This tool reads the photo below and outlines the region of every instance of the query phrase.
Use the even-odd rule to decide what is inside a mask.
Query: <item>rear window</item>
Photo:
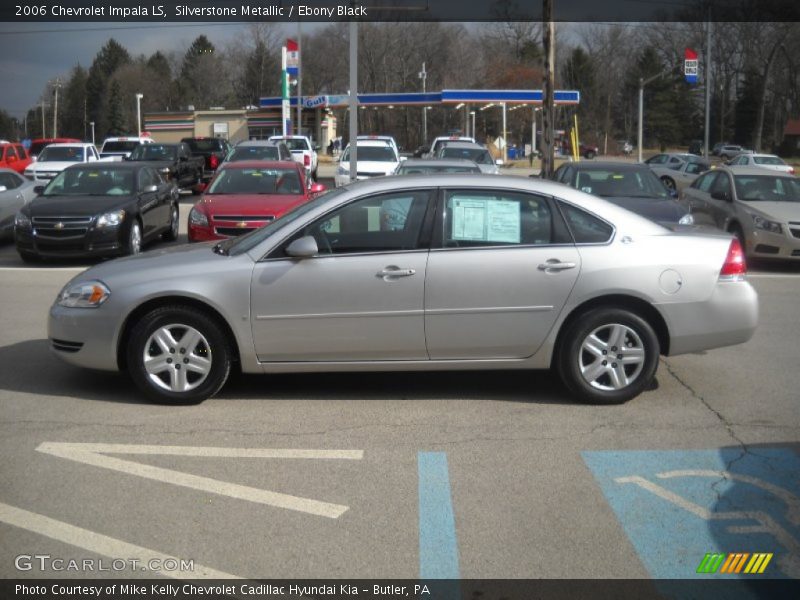
[[[110,141],[104,143],[101,152],[105,153],[108,152],[120,152],[129,153],[139,145],[139,141]]]
[[[587,212],[572,205],[560,201],[559,205],[574,239],[576,244],[583,244],[604,243],[609,241],[613,233],[613,228],[607,223]]]
[[[231,162],[249,160],[280,160],[279,151],[278,146],[254,146],[250,147],[243,147],[235,148],[229,155],[227,160]]]
[[[39,162],[84,162],[84,151],[83,147],[72,147],[50,146],[43,150],[39,156]]]
[[[285,142],[290,151],[300,151],[309,150],[310,148],[307,141],[301,138],[296,139],[288,138],[281,138],[281,141]]]
[[[184,139],[183,142],[187,143],[193,153],[206,153],[224,151],[223,141],[220,139],[210,138],[208,139]]]
[[[766,156],[764,157],[754,157],[753,160],[756,164],[763,165],[784,165],[786,164],[783,160],[776,156]]]
[[[228,168],[223,170],[215,179],[206,194],[218,194],[303,194],[303,189],[296,169],[287,169],[271,168]]]

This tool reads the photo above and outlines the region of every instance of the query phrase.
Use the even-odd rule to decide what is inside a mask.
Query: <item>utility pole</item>
[[[358,79],[358,22],[354,20],[349,23],[349,67],[350,73],[349,114],[349,145],[350,149],[349,158],[349,167],[350,181],[357,181],[357,155],[358,107],[357,89]]]
[[[543,0],[544,42],[545,58],[543,88],[544,86],[543,119],[543,140],[541,170],[540,177],[547,179],[552,177],[554,170],[554,81],[555,59],[555,25],[553,19],[553,0]]]
[[[707,34],[705,60],[704,68],[705,100],[704,133],[704,155],[707,160],[710,155],[709,149],[710,143],[710,108],[711,94],[712,76],[711,71],[712,67],[711,58],[712,32],[711,5],[709,5],[709,15],[707,23]]]
[[[507,149],[508,145],[507,134],[507,106],[506,102],[502,102],[502,129],[503,141],[502,158],[504,165],[507,161],[508,152]]]
[[[42,123],[42,137],[45,138],[47,137],[46,133],[45,118],[45,102],[43,99],[41,103]]]
[[[301,62],[302,58],[302,45],[301,38],[302,34],[301,29],[301,22],[298,18],[297,29],[297,47],[298,51],[297,68],[297,107],[296,111],[297,115],[297,123],[296,132],[298,135],[302,135],[302,67]]]
[[[281,55],[282,67],[281,75],[282,79],[282,101],[281,106],[282,136],[286,136],[289,134],[288,127],[288,122],[290,118],[289,93],[289,84],[287,70],[287,50],[286,46],[283,46]]]
[[[423,105],[423,133],[422,135],[423,139],[422,141],[424,146],[427,142],[427,107]],[[422,91],[424,95],[426,92],[426,82],[427,74],[425,61],[422,64],[422,70],[418,73],[418,77],[422,80]]]
[[[58,91],[61,86],[60,79],[61,78],[57,78],[54,87],[54,100],[53,123],[53,137],[56,138],[58,137],[57,132],[57,125],[58,103]]]
[[[645,86],[655,80],[661,77],[664,71],[659,73],[646,79],[639,77],[638,111],[638,121],[637,144],[638,163],[642,163],[643,128],[643,106],[644,102],[643,95]]]

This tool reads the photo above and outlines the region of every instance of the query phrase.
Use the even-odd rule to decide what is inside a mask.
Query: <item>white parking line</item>
[[[237,458],[339,459],[356,460],[363,458],[363,450],[263,449],[141,445],[44,442],[37,447],[38,451],[62,458],[94,466],[113,470],[170,484],[213,493],[243,500],[335,519],[347,511],[350,507],[232,483],[107,456],[104,453],[117,453],[206,457]]]
[[[88,267],[0,267],[0,271],[15,271],[38,272],[49,272],[74,271],[79,272],[90,268]]]
[[[747,274],[747,277],[752,278],[758,278],[767,279],[771,278],[780,279],[795,279],[800,278],[800,273],[794,274],[788,274],[774,273],[776,274],[768,273],[751,273],[753,272]]]
[[[166,561],[174,561],[177,570],[152,570],[151,572],[164,576],[179,579],[241,579],[239,577],[201,565],[193,563],[193,570],[185,570],[181,568],[186,561],[157,551],[129,543],[86,529],[0,502],[0,521],[41,535],[112,559],[137,560],[142,569],[149,569],[150,564],[170,565]]]

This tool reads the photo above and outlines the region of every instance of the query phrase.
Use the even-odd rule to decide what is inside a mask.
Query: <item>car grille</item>
[[[214,230],[217,235],[229,237],[234,237],[242,235],[265,225],[274,220],[274,215],[215,215],[211,217],[215,224]]]
[[[64,352],[73,353],[78,352],[82,348],[83,344],[82,342],[74,342],[63,340],[55,339],[51,339],[51,344],[53,349]]]
[[[789,222],[789,227],[792,234],[795,238],[800,238],[800,222]]]
[[[269,222],[275,219],[274,215],[264,215],[260,216],[248,215],[213,215],[212,218],[215,221],[223,221],[246,222]]]
[[[50,180],[54,178],[59,172],[46,172],[38,171],[34,173],[35,178],[41,180]]]
[[[216,227],[214,232],[218,235],[229,237],[234,237],[239,236],[254,230],[257,227]]]
[[[38,237],[42,238],[61,239],[66,239],[84,237],[88,229],[93,220],[93,217],[33,217],[32,223]]]

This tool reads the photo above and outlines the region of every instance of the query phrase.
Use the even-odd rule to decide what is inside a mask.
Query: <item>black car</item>
[[[178,197],[177,188],[171,183],[165,182],[156,169],[146,164],[111,162],[97,162],[68,167],[53,179],[48,185],[35,188],[39,195],[22,208],[15,218],[15,237],[17,250],[23,260],[32,261],[42,258],[127,255],[140,253],[143,244],[161,237],[168,240],[177,239],[179,222]]]
[[[577,189],[603,198],[615,204],[672,229],[679,225],[693,225],[694,221],[688,209],[677,201],[675,191],[667,188],[653,173],[647,164],[612,162],[593,162],[566,162],[555,173],[553,179]]]
[[[185,143],[189,146],[192,156],[202,158],[204,162],[204,168],[202,177],[204,182],[208,182],[212,178],[218,167],[225,159],[231,150],[231,147],[228,141],[222,138],[210,137],[191,137],[181,139],[181,143]]]
[[[163,178],[172,181],[180,188],[187,188],[194,192],[198,191],[196,186],[201,183],[203,172],[204,163],[202,158],[193,156],[188,145],[184,143],[174,144],[154,144],[141,144],[134,149],[126,160],[133,162],[148,163],[159,171]]]

